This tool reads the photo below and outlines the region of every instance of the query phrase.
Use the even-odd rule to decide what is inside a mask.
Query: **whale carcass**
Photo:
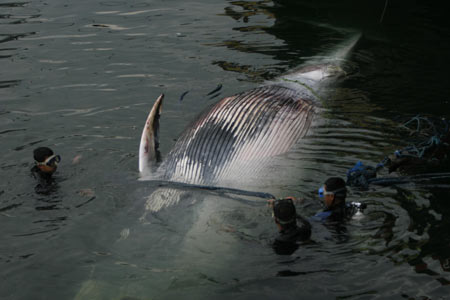
[[[339,59],[333,56],[331,62],[313,62],[263,85],[235,95],[223,98],[211,108],[200,115],[192,125],[187,128],[178,139],[171,151],[160,161],[158,131],[164,95],[160,95],[154,104],[148,116],[142,133],[139,154],[139,171],[143,177],[153,174],[153,178],[169,181],[205,185],[238,186],[249,180],[256,180],[265,176],[264,168],[271,159],[290,150],[308,132],[320,101],[319,91],[335,79],[345,73],[341,67],[341,62],[359,38],[358,34],[337,51]]]
[[[163,171],[163,179],[193,183],[212,184],[221,178],[233,176],[230,172],[240,164],[256,159],[262,159],[283,153],[290,149],[295,142],[306,134],[313,118],[315,107],[311,99],[306,99],[293,89],[276,85],[270,85],[257,88],[223,99],[210,110],[205,113],[189,128],[181,136],[160,167]],[[154,128],[158,126],[155,122],[160,116],[152,113],[147,121],[142,137],[140,159],[140,171],[144,172],[148,167],[146,155],[153,160],[157,159],[158,145]],[[154,109],[159,111],[164,96],[160,96]]]

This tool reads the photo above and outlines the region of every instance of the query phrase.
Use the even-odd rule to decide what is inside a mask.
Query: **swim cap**
[[[289,224],[295,221],[296,219],[296,210],[294,205],[291,199],[288,198],[286,199],[275,200],[273,210],[274,211],[274,215],[277,219],[280,224]]]
[[[326,191],[329,192],[333,192],[337,197],[341,197],[345,198],[347,193],[346,184],[344,180],[342,178],[338,177],[330,177],[325,181]]]
[[[33,152],[33,155],[36,162],[44,162],[44,160],[48,157],[52,156],[54,153],[50,148],[46,147],[38,147],[40,148],[36,148]]]

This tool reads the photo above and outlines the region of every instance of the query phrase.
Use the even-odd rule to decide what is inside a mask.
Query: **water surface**
[[[290,195],[305,199],[297,208],[299,213],[309,217],[321,209],[315,191],[328,176],[343,175],[358,159],[373,166],[386,155],[406,145],[405,134],[397,125],[417,114],[448,118],[450,114],[448,75],[450,42],[448,18],[440,5],[405,1],[337,2],[333,1],[53,1],[5,2],[0,4],[0,177],[1,270],[0,299],[180,299],[238,298],[285,299],[371,298],[444,299],[449,293],[450,213],[448,180],[420,181],[389,187],[374,187],[365,192],[350,190],[349,200],[367,202],[367,210],[347,224],[347,234],[336,234],[318,222],[313,224],[312,243],[303,245],[292,256],[277,256],[269,246],[276,230],[264,200],[229,194],[187,189],[180,204],[157,213],[143,214],[146,197],[159,188],[155,183],[138,181],[137,154],[141,130],[149,109],[160,93],[166,94],[161,126],[161,151],[165,156],[183,129],[202,111],[223,97],[252,88],[333,49],[356,32],[362,32],[362,38],[345,64],[349,75],[332,86],[311,132],[293,151],[282,156],[269,177],[273,179],[258,191],[284,196]],[[34,194],[35,181],[28,174],[33,165],[32,150],[39,146],[49,146],[62,155],[63,160],[57,174],[58,190],[47,196]],[[448,166],[441,169],[430,168],[427,172],[448,171]],[[208,96],[220,84],[222,89]]]

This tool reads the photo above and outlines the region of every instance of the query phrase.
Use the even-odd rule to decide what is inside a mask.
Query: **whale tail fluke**
[[[345,76],[348,73],[345,71],[347,62],[349,56],[360,40],[362,36],[362,32],[352,32],[350,37],[335,47],[317,56],[311,57],[308,61],[296,68],[264,84],[280,84],[294,89],[298,91],[303,91],[305,95],[313,99],[317,98],[318,92],[321,88],[325,87],[338,78]]]
[[[162,110],[162,106],[164,95],[165,94],[161,94],[155,102],[147,118],[142,134],[140,143],[139,156],[139,172],[144,176],[149,174],[151,165],[156,162],[160,161],[159,142],[159,123],[160,115]]]
[[[332,52],[327,55],[332,59],[333,59],[337,61],[341,61],[346,59],[350,54],[361,39],[362,35],[362,32],[356,32],[352,34],[352,36],[345,41],[335,49],[331,51]]]

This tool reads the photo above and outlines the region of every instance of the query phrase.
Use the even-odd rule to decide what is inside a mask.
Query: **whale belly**
[[[227,178],[239,180],[237,171],[245,169],[245,174],[256,174],[256,170],[265,159],[281,154],[287,151],[301,138],[308,132],[315,110],[315,104],[295,90],[287,87],[272,85],[260,87],[223,99],[198,118],[196,122],[183,133],[161,167],[165,175],[165,179],[190,183],[212,184]]]

